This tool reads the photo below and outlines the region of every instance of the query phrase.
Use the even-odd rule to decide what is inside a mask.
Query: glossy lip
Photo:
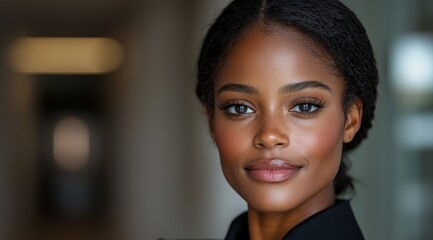
[[[292,177],[303,167],[300,165],[293,164],[285,160],[277,159],[260,159],[262,160],[255,161],[249,164],[245,167],[246,173],[247,171],[248,176],[257,181],[267,183],[277,183],[282,182]]]

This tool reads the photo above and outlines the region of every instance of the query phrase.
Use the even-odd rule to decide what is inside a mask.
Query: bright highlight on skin
[[[106,38],[69,38],[65,37],[59,38],[54,37],[50,38],[42,37],[26,37],[15,40],[9,50],[9,65],[16,72],[28,74],[98,74],[107,73],[115,70],[120,66],[123,56],[123,50],[121,44],[114,39]]]
[[[73,171],[79,170],[87,164],[89,159],[90,139],[89,127],[83,120],[77,117],[67,117],[60,120],[54,128],[53,135],[53,152],[54,160],[60,168],[64,170]]]

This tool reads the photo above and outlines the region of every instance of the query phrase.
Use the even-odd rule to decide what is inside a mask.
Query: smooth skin
[[[301,34],[293,30],[280,28],[266,29],[260,26],[254,26],[247,31],[231,50],[224,60],[214,85],[215,106],[212,114],[208,115],[211,134],[218,148],[223,172],[226,179],[234,189],[248,203],[248,218],[251,239],[282,239],[289,230],[309,217],[333,205],[335,201],[333,182],[338,170],[342,156],[342,143],[351,141],[360,127],[362,112],[362,101],[356,99],[345,115],[341,106],[345,81],[332,68],[329,59],[316,47]],[[255,179],[249,174],[248,167],[256,162],[274,160],[283,161],[296,167],[284,181],[268,182]]]

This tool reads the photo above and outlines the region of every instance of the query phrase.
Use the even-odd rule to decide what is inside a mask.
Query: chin
[[[293,192],[293,191],[290,192],[284,191],[278,188],[273,188],[269,189],[269,187],[266,189],[258,189],[254,191],[247,193],[239,193],[247,203],[249,208],[262,212],[284,212],[292,210],[298,207],[303,202],[301,198],[297,197]]]
[[[324,204],[325,205],[334,200],[332,181],[328,185],[321,187],[315,191],[314,188],[304,187],[303,188],[291,186],[293,184],[281,184],[273,185],[265,184],[257,186],[257,185],[251,188],[245,188],[238,192],[243,199],[247,202],[249,208],[264,213],[271,213],[295,211],[301,210],[307,208],[315,208]]]

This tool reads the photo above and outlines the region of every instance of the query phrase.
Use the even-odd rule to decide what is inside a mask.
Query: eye
[[[248,102],[237,100],[233,101],[229,101],[217,107],[224,112],[226,116],[237,119],[242,118],[255,113],[255,110]]]
[[[311,113],[316,111],[320,108],[319,107],[313,104],[307,103],[302,103],[295,106],[295,107],[290,110],[294,112],[307,113]]]
[[[245,105],[241,104],[233,104],[231,105],[226,107],[225,110],[228,114],[235,115],[249,114],[254,113],[254,110],[251,108]]]
[[[325,105],[325,103],[321,100],[313,98],[300,98],[295,101],[294,105],[295,106],[290,109],[290,112],[293,112],[302,116],[309,116],[318,113]]]

